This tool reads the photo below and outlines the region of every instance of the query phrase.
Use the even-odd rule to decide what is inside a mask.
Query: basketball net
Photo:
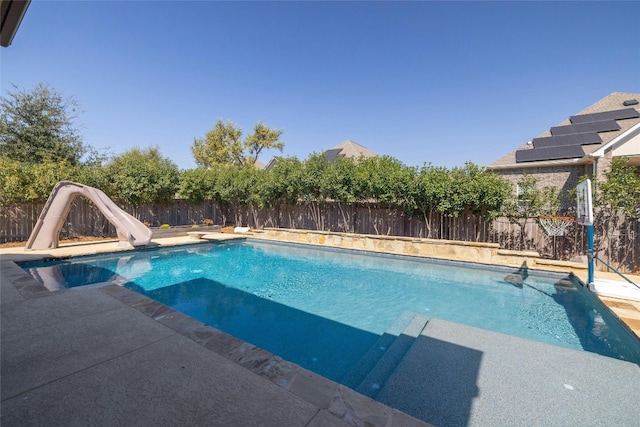
[[[572,217],[548,216],[542,216],[538,218],[539,224],[543,227],[545,231],[548,236],[563,236],[566,228],[570,224],[576,220]]]

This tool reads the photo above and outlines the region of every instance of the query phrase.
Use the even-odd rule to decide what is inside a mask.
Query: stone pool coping
[[[216,402],[194,395],[194,411],[201,419],[200,424],[211,425],[211,414],[221,415],[217,422],[228,425],[330,426],[429,426],[426,423],[280,358],[268,352],[195,320],[162,304],[115,284],[106,284],[51,292],[28,275],[13,260],[25,260],[24,254],[13,259],[5,253],[0,260],[0,285],[2,289],[2,425],[41,424],[82,425],[98,413],[114,418],[93,420],[107,424],[118,421],[117,414],[135,412],[127,406],[140,405],[139,414],[149,414],[160,403],[141,401],[129,403],[111,397],[107,402],[116,406],[112,412],[95,402],[87,407],[84,402],[47,396],[47,390],[67,389],[74,378],[93,373],[79,387],[88,386],[87,395],[92,396],[94,387],[102,388],[97,399],[106,394],[117,396],[122,394],[122,388],[140,389],[140,381],[150,384],[140,391],[168,382],[179,382],[178,388],[206,389],[212,385],[209,377],[226,377],[221,374],[212,375],[211,366],[201,368],[198,361],[190,361],[191,353],[179,355],[182,368],[196,371],[185,385],[180,378],[168,380],[138,374],[139,366],[125,366],[123,373],[103,382],[95,372],[115,359],[131,358],[153,344],[130,342],[131,349],[110,354],[127,339],[104,330],[97,334],[108,338],[95,338],[96,330],[85,329],[85,324],[91,324],[95,311],[74,315],[73,310],[82,310],[74,299],[101,301],[99,311],[113,304],[123,321],[109,319],[115,329],[128,327],[120,323],[131,318],[137,322],[129,327],[141,330],[148,328],[162,335],[160,340],[191,341],[201,350],[190,350],[197,359],[208,352],[217,356],[215,370],[232,373],[239,386],[251,389],[231,402],[225,402],[225,410],[216,408]],[[40,384],[32,375],[47,377],[51,369],[43,365],[42,359],[60,366],[69,363],[58,359],[59,354],[77,346],[77,342],[87,342],[97,353],[108,352],[103,361],[83,362],[90,354],[79,356],[79,367],[74,366]],[[58,329],[71,329],[66,338],[75,342],[65,342],[65,336],[50,343],[30,342],[29,336],[36,333],[22,324],[47,326],[49,322],[56,323],[60,317],[67,317]],[[67,256],[108,252],[113,248],[113,241],[99,246],[79,245],[46,251],[48,256]],[[162,412],[179,413],[186,409],[168,392],[166,397],[161,399]],[[181,417],[156,419],[152,423],[160,425],[180,424],[193,413]],[[174,355],[166,362],[164,353],[151,356],[162,366],[175,364]],[[127,419],[123,424],[144,425],[149,419]],[[182,240],[161,242],[162,246],[194,242]],[[144,319],[132,314],[122,314],[132,310],[142,315]],[[261,402],[256,395],[271,397]],[[176,347],[181,348],[190,346],[183,342]],[[34,305],[40,306],[39,310],[29,309]],[[35,259],[32,252],[26,259]],[[102,341],[99,345],[93,344],[95,340]]]

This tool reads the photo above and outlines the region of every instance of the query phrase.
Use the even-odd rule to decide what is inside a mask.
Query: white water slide
[[[111,224],[115,226],[121,245],[143,246],[149,244],[152,236],[151,230],[141,222],[119,207],[99,189],[69,181],[62,181],[57,183],[49,197],[30,236],[25,249],[30,250],[57,248],[59,244],[59,233],[70,210],[75,197],[81,195],[91,200]]]

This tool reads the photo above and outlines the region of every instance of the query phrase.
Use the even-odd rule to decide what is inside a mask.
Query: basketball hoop
[[[538,218],[539,224],[544,228],[547,235],[550,236],[563,236],[566,228],[571,223],[576,221],[574,217],[551,216],[542,216]]]

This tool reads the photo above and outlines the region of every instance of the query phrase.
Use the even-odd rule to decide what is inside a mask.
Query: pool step
[[[359,386],[364,379],[384,355],[396,339],[410,323],[416,313],[408,311],[404,311],[387,330],[384,334],[379,337],[350,372],[347,373],[341,383],[353,389]]]
[[[396,336],[384,333],[358,362],[347,374],[344,379],[340,382],[350,388],[356,389],[368,374],[376,365],[378,362],[384,355],[387,350],[397,338]]]
[[[417,338],[422,332],[429,320],[425,315],[414,314],[409,323],[388,348],[366,376],[355,389],[360,393],[375,399],[388,380],[393,374],[398,366]]]

